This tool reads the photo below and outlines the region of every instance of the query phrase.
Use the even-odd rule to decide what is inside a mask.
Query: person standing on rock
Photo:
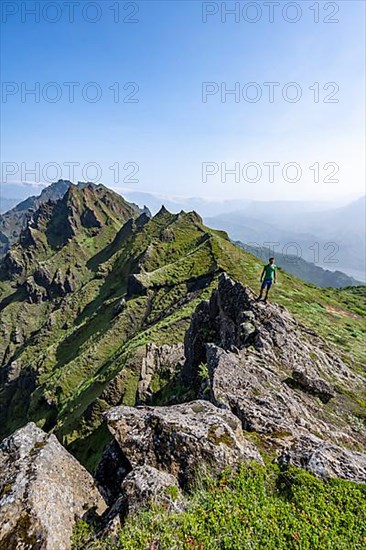
[[[277,267],[274,262],[275,262],[275,258],[271,257],[268,264],[264,267],[260,278],[261,286],[260,294],[258,298],[259,302],[262,298],[264,290],[266,291],[264,299],[264,302],[267,302],[269,292],[273,284],[275,284],[277,280],[276,277],[276,273]]]

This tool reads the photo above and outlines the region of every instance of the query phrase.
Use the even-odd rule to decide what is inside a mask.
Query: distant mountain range
[[[0,214],[2,214],[15,206],[19,203],[25,200],[32,195],[38,196],[46,186],[42,184],[36,183],[21,183],[17,182],[13,183],[8,183],[0,182]]]
[[[321,287],[329,287],[340,288],[359,285],[362,283],[340,271],[332,271],[325,269],[294,255],[286,255],[276,252],[275,257],[276,264],[288,273],[303,280]],[[239,241],[234,243],[247,251],[260,258],[263,262],[267,263],[269,258],[273,253],[268,247],[256,247],[244,244]]]
[[[305,260],[316,264],[328,270],[342,270],[348,275],[364,282],[366,278],[365,237],[365,222],[366,198],[363,197],[346,206],[329,210],[319,211],[307,211],[301,208],[298,203],[253,203],[245,209],[212,217],[205,217],[206,223],[213,227],[227,231],[233,239],[258,248],[268,247],[271,242],[275,253],[289,254],[296,255]]]
[[[246,249],[263,260],[274,253],[280,266],[306,281],[322,286],[344,287],[366,282],[365,262],[365,196],[348,205],[336,208],[330,208],[330,204],[318,202],[285,201],[265,202],[258,201],[232,200],[217,202],[199,198],[171,199],[147,193],[127,191],[124,196],[131,202],[147,206],[153,213],[158,211],[164,203],[168,210],[174,212],[193,209],[203,215],[205,222],[214,228],[225,230],[233,240],[241,243]],[[70,185],[69,180],[60,180],[41,190],[41,194],[28,197],[0,217],[0,257],[18,240],[21,230],[26,226],[34,211],[42,204],[50,200],[56,201],[65,194]],[[268,243],[274,243],[271,253]],[[17,194],[25,193],[22,187]],[[87,185],[80,181],[79,187]]]

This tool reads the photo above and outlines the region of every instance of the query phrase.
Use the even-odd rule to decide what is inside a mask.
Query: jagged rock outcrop
[[[40,286],[35,282],[33,277],[29,277],[25,282],[23,286],[27,297],[27,301],[32,304],[38,304],[45,300],[48,298],[47,291],[44,287]]]
[[[235,467],[243,461],[252,460],[261,461],[261,456],[252,443],[244,437],[239,420],[229,411],[219,409],[209,402],[199,401],[164,407],[114,407],[106,413],[108,427],[131,464],[133,468],[147,465],[174,475],[183,488],[194,479],[197,470],[207,464],[213,472],[218,472],[229,466]]]
[[[70,267],[67,267],[64,272],[60,269],[57,269],[56,271],[49,289],[49,293],[50,297],[62,297],[73,292],[75,290],[77,283],[77,276],[71,271]]]
[[[206,361],[206,343],[213,343],[228,351],[243,350],[254,350],[277,364],[281,364],[284,371],[308,372],[310,376],[315,375],[320,377],[325,368],[331,368],[341,377],[355,377],[337,356],[330,351],[316,334],[300,326],[284,307],[258,302],[250,288],[235,282],[224,273],[220,276],[218,287],[209,300],[201,302],[195,312],[185,338],[185,352],[187,360],[184,372],[188,378],[195,378],[197,365]]]
[[[33,423],[29,423],[1,442],[0,450],[0,548],[10,550],[32,549],[47,550],[69,550],[71,545],[70,540],[72,529],[76,520],[88,516],[96,516],[104,512],[106,506],[90,474],[63,448],[54,435],[48,435]]]
[[[146,347],[146,356],[142,358],[141,372],[138,387],[138,402],[141,403],[147,402],[153,393],[152,383],[155,375],[161,380],[168,380],[172,379],[174,375],[180,371],[183,365],[185,357],[183,344],[157,346],[150,342]]]
[[[324,438],[328,460],[337,463],[338,457],[342,455],[341,463],[349,466],[324,467],[331,474],[359,480],[361,476],[354,473],[366,469],[366,454],[357,453],[365,444],[365,435],[355,434],[338,410],[336,402],[332,409],[326,410],[326,404],[332,400],[337,400],[336,386],[343,385],[349,389],[365,386],[365,379],[351,371],[329,348],[321,338],[302,327],[285,309],[275,305],[258,303],[252,291],[223,274],[220,278],[218,288],[209,300],[200,304],[194,313],[185,341],[186,362],[183,375],[191,383],[195,383],[199,374],[199,363],[207,363],[209,381],[210,399],[217,406],[231,410],[241,421],[244,430],[256,432],[262,436],[267,444],[276,449],[291,448],[297,449],[296,443],[306,437]],[[299,450],[291,453],[295,464],[308,464]],[[341,445],[355,449],[343,452]],[[342,411],[341,401],[338,409]]]
[[[73,292],[77,285],[77,275],[71,271],[70,267],[66,267],[63,271],[59,267],[53,275],[42,266],[35,270],[33,275],[27,278],[24,284],[28,303],[39,303],[57,298],[63,297]]]

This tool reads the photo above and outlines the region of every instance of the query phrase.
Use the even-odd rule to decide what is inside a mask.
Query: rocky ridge
[[[121,526],[125,515],[156,503],[174,511],[185,510],[185,489],[190,487],[200,469],[205,468],[215,475],[227,468],[237,468],[244,462],[263,462],[263,457],[269,455],[285,470],[292,464],[311,471],[323,479],[338,477],[358,482],[366,482],[365,434],[356,433],[342,418],[342,406],[336,389],[346,383],[349,388],[365,383],[365,379],[351,371],[323,340],[298,323],[285,309],[273,304],[258,303],[252,291],[223,273],[209,300],[200,302],[193,314],[184,342],[184,355],[181,346],[158,346],[149,344],[142,359],[140,393],[145,394],[151,382],[149,372],[168,367],[179,377],[182,385],[189,385],[202,395],[202,378],[207,377],[203,399],[164,406],[115,406],[105,413],[106,422],[114,440],[105,450],[97,470],[99,493],[90,475],[61,447],[54,435],[48,435],[30,423],[2,442],[0,459],[3,474],[1,497],[3,525],[1,544],[8,544],[10,548],[18,548],[16,540],[23,540],[22,526],[27,525],[25,544],[39,543],[39,548],[68,548],[71,529],[75,519],[92,515],[99,526],[99,536],[113,535]],[[45,500],[57,503],[56,512],[45,509]],[[109,506],[106,511],[103,496]]]
[[[342,396],[337,394],[336,388],[346,387],[350,390],[365,387],[366,378],[356,374],[337,357],[327,344],[315,334],[302,326],[285,310],[276,305],[259,303],[250,289],[242,286],[223,274],[210,300],[200,304],[195,313],[185,339],[186,361],[183,375],[193,382],[197,382],[199,364],[206,363],[208,372],[210,399],[217,407],[229,409],[239,418],[245,431],[261,434],[263,446],[285,453],[289,460],[302,465],[323,476],[332,475],[360,481],[366,481],[366,456],[357,452],[366,448],[366,434],[356,432],[344,416]],[[324,464],[322,464],[320,449],[324,449]],[[319,456],[318,461],[308,458],[315,454]],[[354,467],[349,468],[349,463],[354,463]],[[328,443],[322,447],[325,439]]]

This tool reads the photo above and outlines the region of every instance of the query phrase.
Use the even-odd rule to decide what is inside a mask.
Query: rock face
[[[75,521],[87,515],[100,514],[105,510],[106,506],[89,473],[63,448],[54,435],[47,435],[33,423],[29,423],[4,440],[0,446],[0,548],[11,550],[31,548],[45,550],[69,550],[71,533]]]
[[[165,407],[118,407],[110,409],[106,414],[109,429],[133,467],[148,465],[171,474],[178,479],[180,486],[184,487],[194,479],[196,471],[205,464],[209,465],[213,472],[219,472],[227,466],[235,466],[246,460],[261,460],[260,455],[251,442],[245,439],[238,419],[229,411],[219,409],[208,401],[193,401],[193,402]]]
[[[127,500],[128,510],[129,513],[137,511],[142,508],[148,507],[152,503],[156,503],[163,506],[167,510],[179,511],[183,509],[184,503],[182,495],[178,485],[177,479],[172,475],[166,472],[160,471],[153,467],[147,465],[135,468],[124,480],[122,486],[123,493]]]
[[[211,399],[217,406],[226,407],[233,411],[240,419],[245,430],[280,437],[292,437],[311,431],[315,431],[329,435],[326,423],[316,416],[320,404],[300,390],[293,389],[286,383],[286,379],[280,372],[276,372],[274,363],[266,363],[265,359],[259,354],[235,354],[227,352],[215,345],[207,344],[207,361],[210,378]]]
[[[309,393],[319,397],[325,404],[336,395],[334,390],[329,383],[313,374],[309,373],[309,374],[305,371],[299,369],[293,371],[292,376],[295,385],[297,384],[300,388]]]
[[[146,355],[142,360],[140,379],[138,386],[138,402],[141,403],[147,402],[152,394],[152,383],[154,375],[158,374],[159,378],[168,380],[172,378],[181,368],[184,363],[184,348],[183,344],[176,344],[171,346],[167,345],[158,346],[150,342],[146,347]]]
[[[131,466],[115,440],[113,440],[105,449],[95,472],[95,478],[102,493],[106,501],[109,505],[113,504],[116,499],[120,496],[122,482],[131,470]]]
[[[292,462],[313,470],[314,459],[310,460],[306,456],[319,456],[319,441],[324,440],[325,465],[323,469],[330,475],[360,480],[366,467],[366,455],[357,452],[365,445],[365,434],[355,434],[345,417],[342,399],[338,399],[335,384],[349,389],[366,386],[366,381],[362,376],[354,374],[329,348],[319,337],[300,326],[285,309],[275,305],[258,303],[250,289],[234,282],[224,274],[220,278],[218,287],[209,301],[203,302],[197,307],[185,339],[186,362],[183,375],[192,384],[197,383],[200,363],[207,364],[210,399],[216,406],[231,410],[241,421],[244,430],[258,433],[268,445],[281,453],[284,448],[289,450]],[[308,438],[308,452],[302,452],[295,444],[304,438]],[[341,444],[356,451],[342,449]],[[331,467],[332,460],[336,466]]]

